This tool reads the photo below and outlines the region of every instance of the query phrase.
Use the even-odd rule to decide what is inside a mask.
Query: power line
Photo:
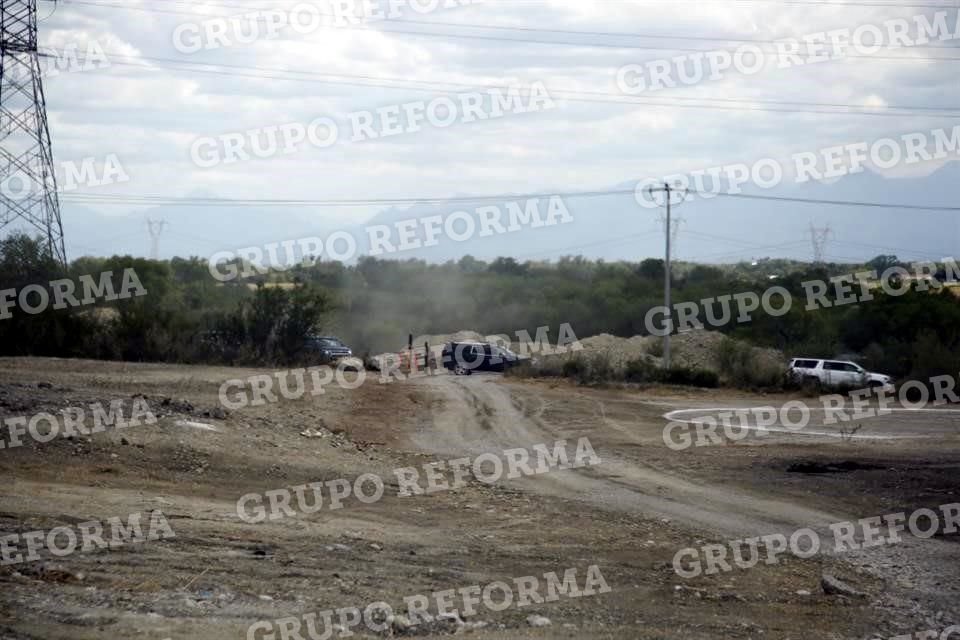
[[[599,246],[613,246],[623,244],[630,242],[638,238],[655,234],[659,235],[661,231],[651,231],[621,236],[611,239],[582,244],[518,255],[516,258],[527,258],[552,254],[576,249],[580,249]]]
[[[887,105],[883,107],[864,107],[857,105],[838,103],[817,103],[726,98],[695,98],[680,96],[645,96],[641,98],[611,93],[560,89],[547,89],[551,97],[570,102],[653,106],[732,111],[820,114],[825,115],[856,115],[894,117],[927,115],[941,117],[958,118],[960,114],[951,111],[960,107],[938,107]],[[478,85],[445,81],[435,82],[346,74],[325,74],[320,72],[220,63],[213,63],[141,56],[133,56],[106,52],[112,65],[129,66],[159,71],[163,68],[117,60],[119,58],[188,66],[171,70],[219,75],[355,86],[434,93],[438,91],[452,93],[456,89],[442,88],[436,85],[449,85],[477,90],[497,90],[502,91],[519,90],[517,86],[482,84]],[[309,76],[304,78],[195,68],[196,66],[273,72]],[[710,101],[725,102],[820,106],[810,109],[724,104],[709,104]],[[698,101],[705,104],[684,104],[683,101]],[[355,80],[333,80],[324,78],[355,78]],[[606,98],[579,97],[582,95],[606,96]],[[374,80],[404,84],[380,84]]]
[[[714,0],[717,2],[769,4],[822,5],[845,6],[888,7],[899,8],[903,7],[910,8],[914,7],[923,8],[956,8],[956,4],[947,4],[930,2],[922,3],[904,3],[893,0],[889,2],[882,2],[878,0],[856,0],[852,1],[836,0]],[[484,0],[484,4],[493,4],[497,2],[505,2],[511,4],[520,4],[524,2],[532,4],[549,2],[552,0]],[[641,5],[641,0],[603,0],[611,5],[617,2],[628,2],[633,5]],[[659,2],[672,2],[676,0],[646,0],[650,4],[655,4]],[[186,0],[165,0],[175,4],[187,4]],[[266,0],[276,2],[291,2],[295,0]],[[219,3],[203,2],[202,5],[215,5]],[[702,0],[687,0],[695,3],[702,4]],[[255,0],[261,3],[265,0]],[[943,0],[948,3],[953,0]]]
[[[881,249],[887,251],[893,251],[899,254],[905,253],[918,255],[933,256],[939,258],[943,257],[940,253],[901,247],[874,245],[849,241],[838,240],[834,240],[835,244],[848,245],[858,247],[874,249],[874,250]]]
[[[782,243],[773,245],[761,246],[745,247],[741,249],[732,251],[726,251],[721,253],[707,254],[706,255],[698,254],[697,258],[700,260],[711,258],[725,258],[731,256],[741,256],[750,251],[764,251],[772,249],[779,249],[797,246],[803,244],[807,244],[806,240],[802,241],[798,241]]]
[[[697,236],[701,236],[713,240],[717,240],[728,243],[741,245],[745,248],[763,248],[765,247],[756,245],[756,243],[748,242],[738,238],[732,238],[688,229],[685,233]]]
[[[628,38],[704,41],[711,42],[775,44],[796,36],[785,36],[774,39],[663,34],[557,29],[508,25],[488,25],[460,22],[449,22],[437,20],[416,20],[404,18],[382,18],[384,19],[364,20],[364,24],[390,24],[394,23],[413,24],[435,27],[447,27],[480,29],[498,31],[545,33],[597,37]],[[84,0],[65,0],[70,3],[91,6],[173,13],[198,17],[209,17],[205,14],[198,14],[194,12],[160,10],[153,7],[127,7],[117,4],[97,3]],[[269,12],[277,9],[265,7],[255,7],[232,4],[204,2],[202,6],[207,7],[235,8],[250,12]],[[955,47],[924,44],[919,44],[908,47],[891,47],[891,49],[951,49]],[[317,10],[320,15],[331,17],[340,17],[333,13],[328,13]],[[190,4],[179,0],[174,0],[173,4]],[[235,16],[208,16],[212,17],[237,17]],[[808,45],[804,41],[799,45]]]
[[[722,0],[730,3],[765,4],[808,5],[825,5],[843,7],[880,7],[903,8],[937,8],[946,9],[957,8],[954,4],[917,3],[879,2],[874,1],[860,2],[838,2],[826,0]],[[485,3],[508,2],[512,4],[525,2],[534,3],[542,3],[547,2],[551,0],[484,0]],[[628,2],[632,4],[636,4],[635,0],[604,0],[608,2]],[[672,2],[676,0],[647,0],[653,5],[659,2]],[[702,0],[684,0],[692,3],[703,4]]]
[[[796,197],[773,196],[721,193],[715,195],[730,197],[749,199],[819,204],[865,207],[930,211],[960,211],[960,207],[913,205],[905,204],[896,204],[856,201],[800,198]]]
[[[709,49],[669,46],[661,46],[603,42],[576,42],[557,40],[540,40],[528,38],[521,39],[490,35],[403,30],[392,29],[374,29],[383,33],[394,33],[419,36],[504,42],[512,42],[520,44],[555,45],[594,48],[604,48],[655,51],[676,51],[702,53],[713,50]],[[638,37],[725,41],[730,42],[751,42],[771,44],[777,41],[745,40],[683,36],[660,36],[627,34],[607,32],[583,32],[526,27],[492,26],[436,21],[420,21],[401,19],[373,21],[359,25],[320,25],[320,28],[371,31],[369,25],[382,25],[392,23],[407,23],[438,27],[447,26],[471,29],[506,30],[583,35],[593,34],[608,37]],[[138,7],[90,2],[83,0],[68,0],[69,4],[96,7],[190,16],[197,19],[210,18],[227,18],[236,16],[198,14],[194,12],[165,10],[154,7]],[[885,60],[900,61],[958,61],[960,57],[954,56],[889,56],[869,54],[845,54],[841,59]],[[916,45],[909,47],[886,47],[890,50],[908,51],[915,48],[932,49],[957,49],[949,46]],[[336,17],[335,14],[319,12],[323,16]],[[765,53],[777,53],[770,49]],[[801,41],[798,45],[808,46]],[[267,11],[254,8],[253,11]]]
[[[547,192],[447,197],[402,197],[347,199],[267,199],[207,197],[174,197],[143,194],[135,195],[67,193],[62,199],[77,202],[108,204],[179,204],[187,206],[299,206],[322,207],[470,203],[524,199],[559,197],[566,198],[589,198],[616,195],[635,194],[635,189],[612,189],[606,190],[563,192]],[[900,204],[850,200],[842,200],[744,194],[718,193],[714,195],[726,197],[823,205],[864,207],[939,212],[960,212],[960,206]]]

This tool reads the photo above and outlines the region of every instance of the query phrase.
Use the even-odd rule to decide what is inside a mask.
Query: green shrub
[[[619,377],[611,362],[609,355],[604,353],[594,353],[590,354],[579,354],[570,359],[564,360],[560,370],[562,377],[570,378],[581,384],[594,384],[613,381]]]
[[[661,382],[669,384],[692,386],[706,388],[715,388],[719,386],[719,376],[716,372],[708,370],[676,366],[669,369],[661,370],[659,377]]]
[[[724,337],[717,350],[717,358],[722,375],[732,385],[739,388],[750,390],[767,390],[782,389],[786,383],[786,368],[784,364],[771,362],[760,350],[748,344]]]
[[[642,383],[653,382],[657,380],[659,368],[648,360],[643,358],[639,358],[628,361],[625,366],[624,376],[626,381],[634,383]]]
[[[587,368],[585,362],[580,356],[578,356],[564,362],[561,368],[562,376],[569,378],[579,378],[585,373]]]

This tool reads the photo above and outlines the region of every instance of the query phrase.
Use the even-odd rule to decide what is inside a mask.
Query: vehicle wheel
[[[818,392],[822,389],[822,383],[820,379],[814,376],[808,376],[803,379],[803,386]]]
[[[469,375],[470,371],[466,367],[462,365],[456,365],[454,369],[454,374],[459,376],[462,375]]]

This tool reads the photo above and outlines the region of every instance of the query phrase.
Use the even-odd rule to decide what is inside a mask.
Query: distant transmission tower
[[[809,231],[813,248],[814,260],[815,263],[823,263],[824,251],[826,244],[832,232],[829,224],[821,228],[815,227],[811,221]]]
[[[61,218],[37,44],[37,0],[0,0],[0,230],[18,221],[38,231],[46,238],[51,252],[63,265],[67,263]]]
[[[150,258],[154,260],[159,259],[159,239],[164,227],[169,224],[165,219],[153,220],[148,217],[146,221],[151,240],[151,247]]]

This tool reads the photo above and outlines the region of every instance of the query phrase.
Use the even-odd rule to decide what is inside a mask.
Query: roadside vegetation
[[[212,278],[204,258],[155,261],[131,257],[77,258],[64,275],[39,240],[13,235],[0,241],[0,290],[63,278],[134,268],[148,295],[92,305],[28,315],[14,308],[13,318],[0,320],[0,355],[30,355],[156,361],[240,364],[291,362],[303,356],[304,337],[311,332],[339,335],[356,353],[394,351],[404,346],[407,334],[438,334],[466,328],[486,334],[509,334],[548,325],[555,334],[561,324],[569,323],[579,338],[605,333],[626,337],[645,333],[644,315],[662,301],[663,262],[652,258],[638,263],[593,261],[571,256],[555,262],[519,262],[507,257],[484,263],[469,256],[443,264],[363,258],[355,265],[325,262],[223,283]],[[960,372],[960,298],[945,289],[939,292],[913,290],[896,298],[874,289],[872,301],[807,311],[801,282],[898,263],[894,256],[880,256],[865,264],[801,265],[774,280],[795,297],[791,311],[777,318],[755,311],[752,322],[717,328],[729,337],[718,350],[721,371],[717,381],[708,372],[682,367],[665,371],[642,360],[615,374],[604,362],[584,356],[543,375],[561,375],[586,382],[613,377],[635,382],[667,382],[705,386],[721,384],[760,389],[782,384],[782,371],[765,363],[754,348],[774,348],[785,355],[832,358],[856,355],[864,367],[899,377],[926,377]],[[772,283],[766,273],[750,266],[722,267],[680,264],[673,285],[674,301],[681,302],[749,291],[760,294]]]

